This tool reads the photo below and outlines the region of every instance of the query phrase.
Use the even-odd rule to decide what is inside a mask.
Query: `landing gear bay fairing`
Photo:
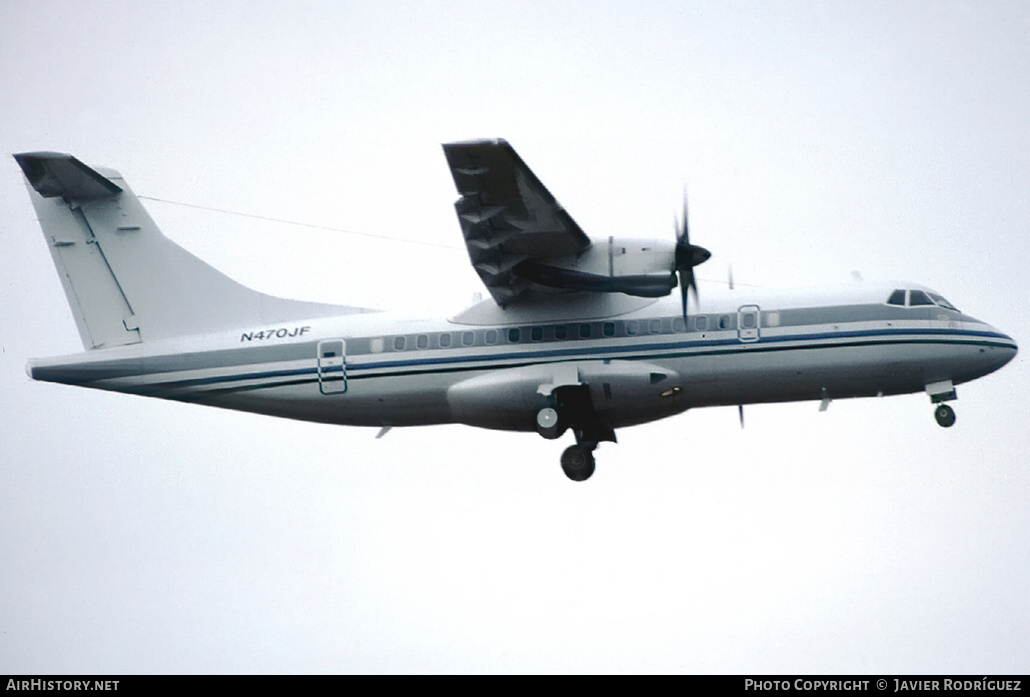
[[[674,237],[654,240],[589,238],[503,139],[444,144],[444,153],[460,196],[455,206],[469,256],[491,297],[448,319],[417,319],[360,308],[295,301],[264,295],[240,285],[163,236],[118,172],[88,166],[68,154],[43,152],[14,155],[29,184],[29,192],[84,344],[84,353],[32,361],[27,370],[34,379],[170,399],[310,421],[380,428],[455,423],[492,429],[533,432],[554,440],[571,431],[576,441],[560,457],[567,477],[582,482],[595,472],[594,451],[600,442],[614,442],[616,429],[661,419],[698,407],[813,400],[823,409],[834,399],[927,392],[941,427],[954,425],[956,386],[999,369],[1017,354],[1013,338],[962,312],[933,290],[911,283],[859,283],[833,290],[778,291],[743,289],[698,297],[694,270],[710,253],[690,241],[685,208]]]

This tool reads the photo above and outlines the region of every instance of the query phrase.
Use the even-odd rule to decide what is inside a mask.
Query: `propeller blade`
[[[689,227],[688,200],[686,188],[684,186],[683,207],[683,220],[682,231],[677,241],[682,243],[684,246],[689,247]]]
[[[744,428],[744,412],[743,405],[739,403],[738,408],[740,425],[743,430]]]
[[[693,269],[711,256],[708,250],[691,244],[689,238],[689,215],[687,194],[685,188],[683,203],[683,218],[674,220],[676,239],[674,259],[674,269],[678,276],[681,294],[683,317],[686,321],[687,314],[688,294],[692,290],[696,301],[699,301],[698,287]]]

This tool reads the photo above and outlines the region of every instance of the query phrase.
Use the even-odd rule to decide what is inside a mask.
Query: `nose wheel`
[[[941,403],[934,409],[934,415],[937,422],[941,427],[947,428],[953,426],[956,420],[956,415],[953,409],[949,405]]]

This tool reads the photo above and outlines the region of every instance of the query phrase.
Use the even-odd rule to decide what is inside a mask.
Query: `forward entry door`
[[[327,340],[319,342],[317,348],[317,356],[318,364],[317,368],[319,387],[322,394],[334,394],[345,393],[347,389],[345,345],[345,340]]]

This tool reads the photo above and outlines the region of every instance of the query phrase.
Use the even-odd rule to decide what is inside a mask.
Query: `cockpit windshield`
[[[933,303],[925,292],[918,290],[911,290],[909,293],[909,306],[921,306],[932,305]]]
[[[886,302],[890,305],[914,307],[915,306],[930,306],[935,305],[958,312],[957,308],[939,294],[916,289],[909,290],[901,289],[895,289],[891,294]]]

